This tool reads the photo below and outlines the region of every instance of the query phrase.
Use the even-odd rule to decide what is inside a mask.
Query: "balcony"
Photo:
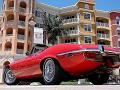
[[[68,30],[67,33],[67,35],[78,35],[79,34],[78,30]]]
[[[7,22],[8,24],[13,23],[14,23],[14,20],[8,20]]]
[[[7,10],[14,10],[14,7],[8,7]]]
[[[11,48],[6,48],[5,51],[11,51]]]
[[[110,24],[106,23],[97,22],[97,26],[109,27],[109,25]]]
[[[98,33],[97,36],[98,39],[110,39],[110,35],[108,34],[102,34]]]
[[[14,20],[8,20],[10,21],[6,21],[4,25],[6,25],[3,27],[10,27],[14,26]]]
[[[22,35],[18,34],[17,37],[18,40],[25,40],[25,35]]]
[[[6,34],[6,36],[13,36],[13,34]]]
[[[22,49],[17,49],[16,52],[18,54],[23,54],[24,50]]]
[[[72,24],[70,23],[74,24],[72,23],[78,23],[78,19],[76,18],[72,18],[70,19],[65,19],[63,20],[63,24]]]
[[[97,28],[101,28],[110,29],[109,24],[108,23],[104,23],[98,22],[96,23],[97,27]]]
[[[25,21],[19,21],[18,24],[19,27],[25,27]]]
[[[19,12],[26,13],[26,8],[24,8],[20,7],[19,10]]]

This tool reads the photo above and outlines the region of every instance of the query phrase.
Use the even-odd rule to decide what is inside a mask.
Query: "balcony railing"
[[[19,21],[18,24],[19,26],[24,27],[25,27],[25,21]]]
[[[14,7],[8,7],[7,10],[14,10]]]
[[[13,34],[6,34],[6,36],[13,36]]]
[[[19,10],[21,12],[25,13],[26,12],[26,8],[24,8],[20,7]]]
[[[78,34],[78,30],[68,30],[67,33],[67,35],[77,35]]]
[[[11,48],[5,48],[5,51],[11,51]]]
[[[17,49],[16,52],[18,54],[23,54],[23,51],[25,50],[21,49]]]
[[[98,33],[97,36],[97,38],[102,39],[109,39],[110,37],[110,35],[108,34],[102,34]]]
[[[108,27],[110,26],[108,25],[110,24],[106,23],[97,22],[97,24],[96,22],[97,26]]]
[[[65,19],[64,18],[63,23],[67,23],[76,22],[79,20],[76,18],[73,18],[69,19]]]
[[[78,44],[78,42],[70,42],[68,43],[74,44]],[[64,42],[63,41],[63,43],[64,43]]]
[[[18,34],[17,39],[22,40],[26,39],[25,38],[25,36],[23,35]]]
[[[13,20],[8,20],[7,23],[13,23],[15,21]]]

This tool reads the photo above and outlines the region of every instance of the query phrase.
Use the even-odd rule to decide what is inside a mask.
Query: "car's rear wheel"
[[[4,82],[8,85],[17,85],[19,82],[16,78],[14,74],[12,72],[10,68],[5,68],[4,71],[3,78]]]
[[[55,59],[49,58],[47,59],[46,59],[43,65],[43,80],[42,84],[49,85],[59,85],[61,83],[62,79],[62,75],[60,75],[61,73],[61,69],[57,62],[58,61],[53,60]],[[44,82],[44,83],[43,84],[43,82]]]
[[[107,82],[109,78],[109,74],[94,74],[92,75],[88,78],[90,82],[94,84],[95,85],[101,85],[105,83],[107,83]]]

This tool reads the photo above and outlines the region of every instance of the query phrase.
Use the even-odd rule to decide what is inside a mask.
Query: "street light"
[[[31,29],[32,35],[31,42],[32,40],[32,46],[33,48],[34,38],[34,27],[36,23],[35,18],[34,16],[31,16],[28,21],[30,29]]]
[[[33,27],[34,27],[36,23],[35,18],[32,16],[29,20],[29,25]]]

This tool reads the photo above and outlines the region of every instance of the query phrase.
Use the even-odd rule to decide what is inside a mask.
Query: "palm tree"
[[[46,38],[48,39],[48,43],[54,45],[55,44],[57,40],[57,36],[61,36],[65,33],[63,29],[63,26],[62,21],[59,16],[55,15],[52,15],[48,14],[48,16],[45,12],[44,17],[44,24],[45,26],[44,27],[46,31]]]

